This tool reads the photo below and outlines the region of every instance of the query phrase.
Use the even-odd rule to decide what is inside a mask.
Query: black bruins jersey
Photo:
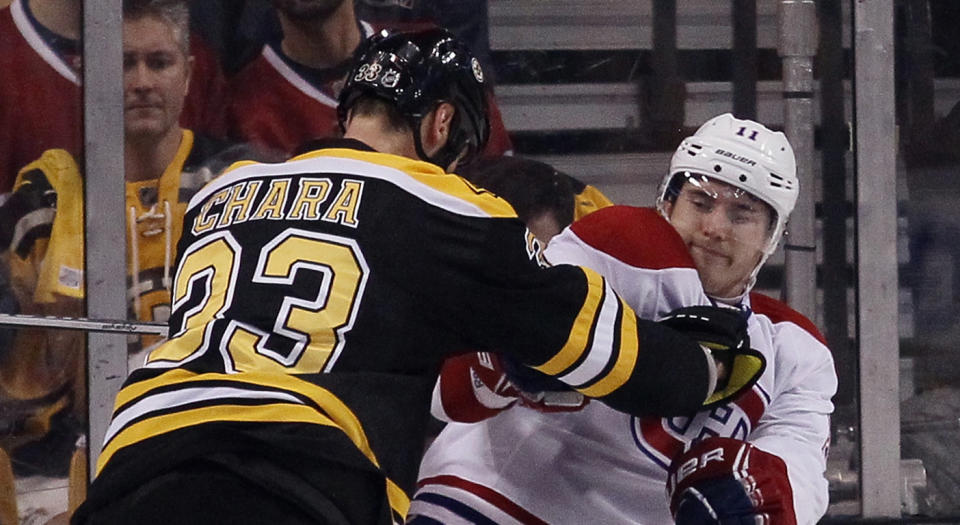
[[[151,353],[146,367],[133,373],[119,395],[86,507],[94,507],[177,462],[223,449],[267,455],[294,471],[323,460],[378,472],[395,521],[403,520],[422,448],[430,393],[443,358],[469,350],[500,351],[615,407],[638,413],[683,413],[700,406],[707,390],[707,365],[698,345],[637,317],[596,272],[573,266],[546,267],[539,246],[504,200],[428,163],[375,152],[357,141],[341,140],[282,164],[240,163],[194,196],[185,216],[172,295],[169,341]],[[291,438],[291,427],[305,428],[329,447]],[[685,362],[682,382],[666,372],[668,362]],[[391,512],[383,512],[379,519],[389,523]]]

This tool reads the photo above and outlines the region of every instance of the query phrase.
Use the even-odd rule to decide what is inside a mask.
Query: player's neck
[[[280,14],[280,20],[284,35],[281,46],[284,53],[292,60],[305,66],[320,69],[336,66],[351,58],[354,51],[359,45],[363,37],[357,24],[352,1],[344,1],[339,8],[326,19],[311,21],[294,21]]]
[[[128,182],[142,181],[160,178],[176,156],[183,133],[178,126],[164,135],[158,142],[154,140],[127,140],[125,144],[125,177]]]
[[[43,26],[57,35],[76,40],[80,38],[81,19],[82,15],[81,4],[76,0],[29,0],[29,7],[37,21]]]
[[[419,160],[412,137],[409,132],[402,132],[386,131],[384,123],[379,119],[374,117],[354,116],[350,121],[346,131],[344,137],[358,140],[366,144],[375,150],[382,153],[388,153]]]

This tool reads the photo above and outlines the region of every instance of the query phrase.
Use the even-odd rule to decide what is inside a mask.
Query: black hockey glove
[[[720,374],[714,391],[704,403],[705,408],[725,403],[734,399],[755,384],[765,369],[766,361],[762,354],[750,348],[750,342],[745,314],[741,311],[729,308],[708,306],[693,306],[680,308],[669,313],[660,322],[696,340],[711,352],[717,364]]]

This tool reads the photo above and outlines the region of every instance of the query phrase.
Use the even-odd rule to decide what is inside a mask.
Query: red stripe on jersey
[[[638,424],[640,430],[635,436],[640,443],[642,449],[649,454],[656,454],[660,457],[652,458],[664,468],[666,469],[672,459],[684,451],[684,442],[672,434],[666,427],[669,420],[665,418],[643,417],[634,420],[634,424]]]
[[[752,429],[756,427],[766,408],[766,402],[764,398],[758,391],[758,387],[754,386],[753,388],[742,394],[736,399],[735,404],[739,406],[745,413],[750,423]]]
[[[634,267],[656,270],[671,268],[695,268],[694,263],[684,242],[674,228],[655,209],[626,206],[610,206],[596,211],[582,218],[571,226],[572,231],[582,240],[594,248]]]
[[[490,488],[452,475],[442,475],[423,479],[418,482],[418,489],[432,484],[449,486],[460,489],[470,493],[484,500],[525,525],[547,525],[547,523],[541,520],[506,497]]]
[[[774,323],[787,322],[793,323],[808,332],[819,341],[826,346],[826,340],[814,323],[802,314],[791,308],[787,304],[765,295],[755,292],[750,292],[750,304],[753,312],[759,314],[764,315],[771,319]]]

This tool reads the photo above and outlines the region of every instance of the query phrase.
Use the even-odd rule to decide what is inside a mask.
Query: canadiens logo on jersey
[[[687,450],[695,443],[705,438],[717,436],[745,440],[759,421],[770,401],[770,395],[756,384],[750,391],[744,393],[734,402],[699,412],[692,417],[654,418],[631,418],[631,430],[636,446],[647,456],[665,470],[669,467],[671,460]]]

